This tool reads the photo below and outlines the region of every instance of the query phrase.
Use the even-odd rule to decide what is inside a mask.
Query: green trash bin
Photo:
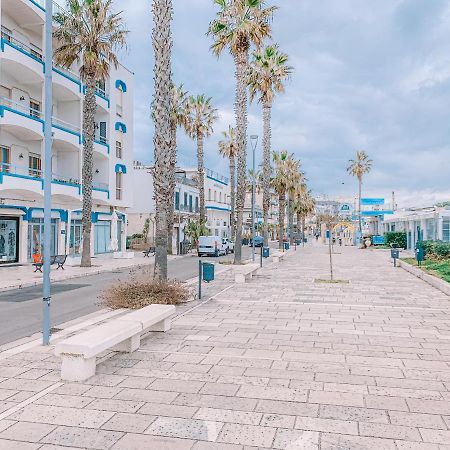
[[[202,269],[203,277],[203,281],[208,282],[214,281],[215,271],[214,264],[208,263],[203,263],[203,271]]]
[[[302,243],[301,239],[296,239],[296,245],[299,245],[297,246],[301,245],[301,241]]]
[[[284,248],[285,250],[289,250],[290,249],[290,245],[289,242],[284,242]]]
[[[263,258],[269,258],[270,254],[270,248],[268,247],[264,247],[263,250]]]

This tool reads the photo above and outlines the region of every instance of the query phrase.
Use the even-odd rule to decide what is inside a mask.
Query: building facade
[[[149,220],[148,234],[146,237],[148,243],[154,244],[155,240],[155,214],[156,208],[155,203],[152,171],[153,167],[144,165],[135,160],[133,171],[133,184],[134,200],[133,207],[129,209],[127,217],[128,221],[128,237],[137,234],[144,234],[143,232],[146,220]],[[173,252],[180,248],[180,243],[186,239],[185,230],[190,221],[198,220],[199,216],[199,197],[198,184],[192,172],[188,172],[182,169],[177,169],[176,174],[176,184],[174,202],[175,209],[174,212],[175,217],[173,234],[172,238]]]
[[[0,263],[23,263],[31,260],[34,254],[42,254],[43,226],[44,112],[44,33],[45,13],[43,0],[2,0],[1,5],[0,98]],[[126,209],[132,204],[132,195],[130,170],[133,159],[133,74],[122,66],[110,68],[110,77],[103,83],[98,83],[96,92],[97,110],[95,117],[96,129],[94,148],[92,254],[110,253],[111,232],[117,229],[118,249],[125,248]],[[80,254],[82,230],[81,221],[82,193],[83,187],[81,181],[83,159],[82,110],[85,87],[80,79],[78,69],[75,64],[70,70],[57,66],[53,66],[52,170],[52,254],[66,254],[75,256]]]
[[[450,207],[443,207],[433,206],[422,208],[413,208],[396,211],[393,215],[386,217],[383,223],[384,228],[384,232],[406,232],[407,236],[407,249],[413,249],[419,237],[419,231],[423,240],[441,240],[446,242],[450,242]]]

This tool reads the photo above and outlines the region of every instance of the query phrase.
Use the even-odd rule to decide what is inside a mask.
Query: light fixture
[[[24,157],[22,153],[19,154],[19,159],[23,159]]]
[[[25,99],[24,95],[23,97],[22,95],[20,98],[20,101],[24,101]]]
[[[95,172],[97,175],[99,173],[99,169],[96,169]]]

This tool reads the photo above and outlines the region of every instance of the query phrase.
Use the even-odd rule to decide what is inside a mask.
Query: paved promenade
[[[98,375],[84,383],[62,383],[59,378],[59,360],[48,350],[37,347],[0,361],[0,450],[112,449],[117,450],[192,450],[309,449],[450,450],[450,298],[399,268],[392,268],[385,252],[340,247],[334,257],[336,278],[350,282],[337,284],[315,283],[315,279],[328,277],[328,258],[326,246],[316,246],[294,251],[279,265],[268,264],[254,280],[244,285],[230,285],[211,300],[179,316],[169,333],[153,333],[134,354],[107,354],[98,368]]]

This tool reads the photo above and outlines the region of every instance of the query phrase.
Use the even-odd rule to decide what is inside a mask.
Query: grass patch
[[[428,273],[446,281],[450,283],[450,260],[447,259],[443,260],[427,259],[423,261],[421,266],[418,266],[417,262],[415,258],[405,258],[401,259],[407,263],[420,268],[424,271]]]
[[[338,280],[320,279],[315,279],[314,281],[315,283],[332,284],[349,284],[349,280]]]
[[[120,281],[112,287],[102,292],[99,297],[100,303],[102,306],[113,309],[127,308],[128,309],[139,309],[152,304],[177,305],[186,302],[192,295],[188,287],[179,281],[171,280],[166,282],[152,279],[151,275],[147,269],[139,274],[132,273],[129,279],[124,281]]]

